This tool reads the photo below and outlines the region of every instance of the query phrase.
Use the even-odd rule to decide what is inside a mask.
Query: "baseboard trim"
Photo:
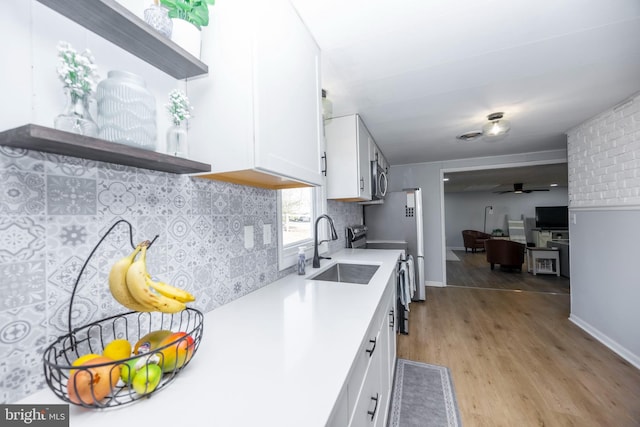
[[[444,283],[443,282],[433,281],[425,281],[425,286],[434,287],[445,287]]]
[[[574,314],[570,314],[569,320],[617,354],[631,364],[640,370],[640,356],[636,355],[591,325]]]

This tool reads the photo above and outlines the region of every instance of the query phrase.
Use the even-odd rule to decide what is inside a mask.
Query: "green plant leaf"
[[[162,5],[164,5],[169,10],[168,14],[170,18],[174,18],[186,20],[194,25],[199,29],[203,26],[207,26],[209,22],[209,16],[208,5],[213,5],[216,0],[160,0]]]

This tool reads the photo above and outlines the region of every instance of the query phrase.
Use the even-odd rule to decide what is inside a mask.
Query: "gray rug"
[[[398,358],[388,427],[457,427],[462,425],[457,405],[454,388],[449,369],[445,367],[416,362]]]

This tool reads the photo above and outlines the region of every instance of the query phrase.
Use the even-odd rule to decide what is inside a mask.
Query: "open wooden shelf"
[[[61,14],[145,61],[175,78],[183,79],[208,73],[208,66],[173,42],[157,32],[145,22],[123,6],[114,0],[37,0],[37,1]]]
[[[28,124],[20,127],[0,132],[0,145],[26,149],[111,163],[177,174],[199,173],[212,171],[210,165],[182,158],[111,142],[101,139],[80,135],[33,124]]]

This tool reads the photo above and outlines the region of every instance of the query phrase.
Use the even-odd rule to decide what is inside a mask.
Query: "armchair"
[[[501,267],[516,269],[522,271],[522,265],[524,262],[525,251],[526,245],[514,241],[508,240],[492,239],[484,242],[486,253],[486,259],[493,271],[494,265],[498,263]]]
[[[474,254],[477,249],[485,249],[484,242],[492,238],[490,234],[474,230],[463,230],[462,233],[465,250],[466,253],[467,249],[471,249]]]

